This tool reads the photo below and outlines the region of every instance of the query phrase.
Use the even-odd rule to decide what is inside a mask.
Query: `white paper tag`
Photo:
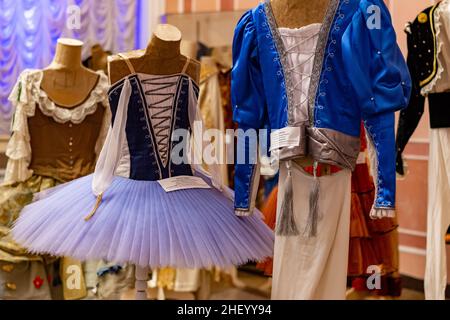
[[[157,181],[166,192],[171,192],[179,190],[190,189],[208,189],[212,188],[200,177],[188,176],[176,176],[178,177],[173,177]]]
[[[280,129],[271,133],[271,144],[270,151],[280,149],[285,147],[300,146],[300,127],[286,127],[281,129]]]

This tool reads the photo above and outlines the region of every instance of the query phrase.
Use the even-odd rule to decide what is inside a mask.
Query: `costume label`
[[[277,130],[271,133],[271,144],[270,151],[271,151],[287,147],[299,146],[300,142],[300,127],[285,127],[285,128]]]
[[[178,177],[173,177],[157,181],[166,192],[171,192],[179,190],[190,189],[208,189],[212,188],[200,177],[188,176],[176,176]]]

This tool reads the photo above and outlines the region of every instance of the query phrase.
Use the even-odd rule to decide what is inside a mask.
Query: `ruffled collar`
[[[98,104],[102,103],[103,107],[107,107],[107,91],[109,87],[108,78],[103,71],[95,71],[99,76],[96,86],[91,91],[87,98],[83,102],[76,106],[71,108],[67,108],[59,106],[50,99],[45,91],[41,89],[41,84],[44,74],[42,70],[28,70],[28,71],[22,84],[26,86],[27,96],[28,101],[29,99],[27,115],[33,117],[36,103],[45,116],[52,117],[56,122],[63,123],[70,122],[77,124],[83,122],[86,117],[96,112]]]
[[[440,82],[443,74],[445,70],[441,55],[444,44],[443,36],[445,35],[442,29],[445,28],[443,20],[445,19],[450,10],[450,4],[448,0],[444,0],[436,5],[436,9],[433,14],[434,20],[435,35],[436,47],[435,58],[437,61],[437,68],[436,73],[431,81],[421,89],[421,94],[426,96],[430,93],[432,93],[438,82]]]

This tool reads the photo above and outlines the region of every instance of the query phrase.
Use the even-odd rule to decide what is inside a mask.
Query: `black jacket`
[[[437,72],[437,52],[435,34],[434,15],[434,11],[439,4],[423,10],[413,22],[409,24],[406,30],[408,45],[408,52],[407,63],[412,79],[412,92],[410,102],[407,108],[400,113],[396,142],[397,144],[397,160],[396,167],[399,174],[403,175],[404,171],[402,158],[402,154],[408,142],[418,125],[424,111],[425,97],[421,95],[421,89],[433,80]],[[430,128],[443,128],[450,127],[450,92],[428,94],[430,117]]]

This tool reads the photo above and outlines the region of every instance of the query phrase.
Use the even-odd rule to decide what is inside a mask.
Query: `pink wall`
[[[429,129],[428,111],[427,109],[419,126],[406,149],[405,156],[409,168],[409,172],[404,179],[398,180],[397,203],[400,227],[400,253],[401,273],[423,279],[425,266],[426,230],[427,189],[428,181],[428,163],[429,141],[428,137]],[[407,21],[412,21],[421,10],[439,1],[429,0],[391,0],[387,2],[391,12],[398,37],[398,41],[404,53],[406,54],[406,36],[403,30]],[[447,260],[450,261],[450,248],[447,252]],[[450,268],[448,270],[450,276]]]

